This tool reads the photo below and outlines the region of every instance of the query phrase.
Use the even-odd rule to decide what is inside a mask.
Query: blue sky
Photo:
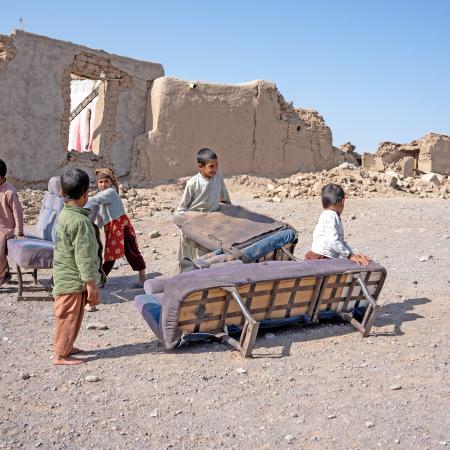
[[[19,17],[23,18],[24,30],[144,60],[162,63],[167,75],[185,79],[225,83],[239,83],[256,79],[267,79],[275,82],[286,99],[293,101],[296,107],[317,109],[332,129],[334,146],[351,140],[360,152],[376,150],[380,141],[408,142],[431,131],[450,134],[450,0],[332,1],[255,0],[201,1],[92,1],[80,0],[76,2],[0,0],[0,33],[7,34],[19,26]]]

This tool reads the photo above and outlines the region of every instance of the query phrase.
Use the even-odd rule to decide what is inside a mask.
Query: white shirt
[[[213,177],[209,179],[204,177],[199,173],[198,174],[189,179],[186,185],[181,202],[176,212],[176,214],[188,211],[213,212],[218,210],[220,202],[231,203],[229,195],[222,176],[219,172]]]
[[[341,220],[338,214],[332,210],[324,210],[321,214],[313,233],[313,241],[311,249],[313,252],[330,258],[337,258],[341,257],[348,258],[353,252],[351,248],[344,239],[344,232]]]

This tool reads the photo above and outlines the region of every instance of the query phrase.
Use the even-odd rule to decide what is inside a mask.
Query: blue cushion
[[[149,295],[140,295],[135,297],[134,302],[136,307],[140,312],[147,323],[157,337],[161,340],[163,340],[160,323],[161,313],[161,299],[163,294],[155,294]]]

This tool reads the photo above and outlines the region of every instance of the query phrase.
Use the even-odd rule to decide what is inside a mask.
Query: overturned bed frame
[[[177,325],[182,335],[180,342],[187,342],[197,335],[209,336],[230,345],[237,350],[245,357],[251,356],[259,327],[281,326],[293,323],[312,324],[331,316],[337,316],[354,326],[363,336],[367,338],[381,308],[377,301],[386,277],[386,270],[378,265],[373,264],[368,268],[363,267],[319,276],[310,275],[275,279],[271,281],[255,281],[235,287],[216,287],[196,290],[188,294],[179,303]],[[149,295],[136,300],[138,307],[150,326],[161,338],[161,334],[152,322],[147,319],[142,304]],[[241,331],[239,341],[228,334],[231,327],[237,328]],[[296,263],[292,265],[309,265],[309,262]],[[159,294],[160,303],[164,303],[163,294]]]

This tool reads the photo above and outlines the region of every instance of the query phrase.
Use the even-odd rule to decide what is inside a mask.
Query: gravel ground
[[[76,367],[54,367],[51,362],[54,318],[51,302],[16,302],[14,285],[0,290],[0,399],[0,448],[197,449],[214,448],[391,449],[429,449],[450,448],[450,400],[448,303],[450,298],[450,204],[448,200],[395,197],[349,199],[343,218],[347,239],[358,250],[371,256],[387,268],[388,277],[380,298],[385,303],[369,338],[364,339],[348,324],[336,324],[288,328],[258,337],[253,358],[245,360],[225,346],[213,343],[191,345],[173,352],[165,352],[134,307],[131,299],[143,291],[131,289],[136,277],[126,263],[119,262],[102,294],[102,304],[97,312],[86,314],[77,344],[91,353],[89,363]],[[169,209],[163,209],[147,219],[134,220],[141,248],[147,261],[149,276],[174,274],[179,236]],[[290,223],[300,231],[300,241],[295,254],[302,256],[309,247],[313,228],[320,212],[320,200],[283,199],[280,203],[267,202],[240,189],[231,191],[233,201]],[[106,325],[107,330],[87,330],[87,324],[99,321]],[[161,237],[149,238],[154,231],[160,231]],[[98,382],[86,381],[90,375]]]

